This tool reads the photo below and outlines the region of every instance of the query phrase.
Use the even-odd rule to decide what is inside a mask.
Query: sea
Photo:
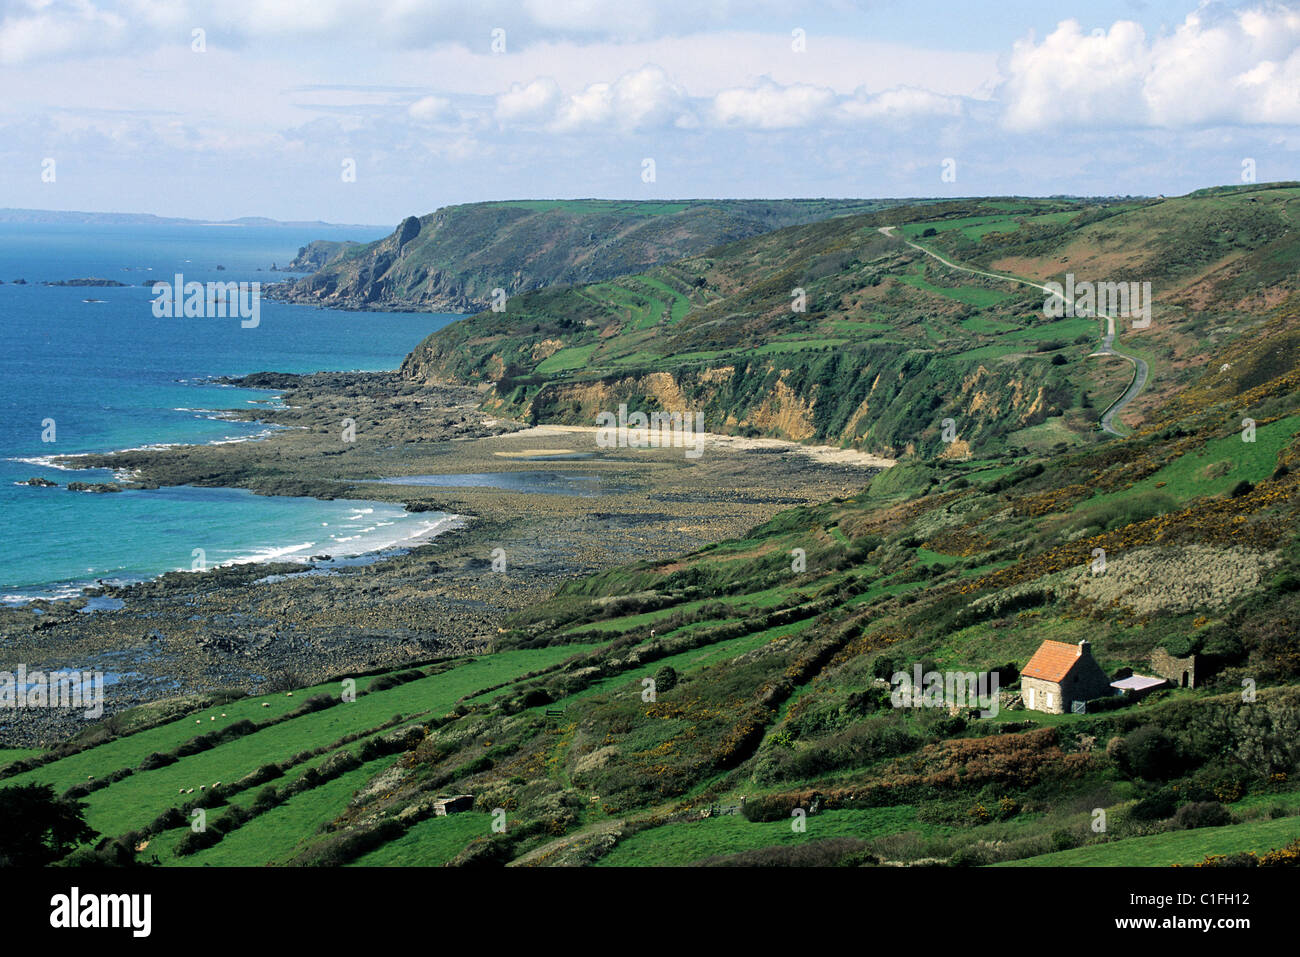
[[[102,494],[68,491],[67,482],[112,482],[108,470],[64,470],[52,466],[51,457],[156,446],[263,440],[271,427],[230,420],[229,410],[267,407],[276,394],[219,384],[214,379],[259,371],[392,370],[422,338],[460,317],[448,314],[347,312],[261,300],[256,327],[238,318],[156,318],[152,281],[273,282],[294,276],[269,269],[287,264],[301,246],[314,239],[369,241],[383,237],[390,228],[193,225],[0,225],[0,593],[5,604],[71,597],[99,581],[124,584],[169,572],[230,562],[308,559],[322,551],[338,558],[372,555],[433,534],[455,522],[437,511],[414,514],[390,503],[259,496],[236,489],[177,487]],[[127,283],[119,287],[46,286],[42,283],[93,277]],[[59,482],[57,489],[24,484],[33,476]]]

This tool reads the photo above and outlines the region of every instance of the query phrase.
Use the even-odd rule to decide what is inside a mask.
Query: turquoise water
[[[354,554],[379,549],[431,530],[445,517],[437,513],[409,514],[395,505],[264,497],[238,490],[181,488],[94,494],[16,484],[36,475],[59,482],[112,480],[102,471],[62,471],[48,466],[47,457],[163,444],[250,440],[267,433],[263,425],[229,421],[222,412],[271,402],[273,393],[217,385],[211,377],[261,371],[392,370],[423,337],[458,317],[438,314],[349,313],[261,301],[259,325],[245,329],[238,318],[155,318],[150,280],[170,281],[177,271],[188,281],[271,282],[287,277],[264,269],[287,262],[310,239],[375,239],[387,231],[360,228],[0,226],[0,326],[5,344],[0,356],[0,601],[72,594],[95,579],[132,580],[207,562]],[[111,279],[131,285],[107,288],[47,287],[39,283],[86,277]]]

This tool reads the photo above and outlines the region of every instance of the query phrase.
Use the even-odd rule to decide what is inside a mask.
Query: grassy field
[[[978,241],[990,233],[1012,233],[1027,225],[1054,225],[1068,222],[1079,214],[1074,211],[1062,211],[1032,215],[978,216],[927,223],[912,223],[904,226],[901,231],[911,239],[919,238],[928,229],[933,228],[938,234],[956,229],[965,238]]]
[[[266,763],[281,761],[300,752],[329,744],[349,734],[378,727],[396,714],[438,716],[449,710],[460,698],[518,675],[562,661],[593,646],[571,645],[543,649],[515,651],[473,659],[446,673],[420,679],[265,728],[153,770],[138,772],[85,797],[87,822],[98,831],[110,836],[143,826],[167,808],[183,802],[178,790],[221,781],[231,783]],[[5,781],[5,785],[39,782],[53,784],[59,792],[92,776],[103,778],[119,768],[135,767],[152,751],[169,751],[198,733],[210,731],[221,723],[205,720],[212,715],[205,711],[196,725],[192,716],[73,755]],[[281,713],[301,704],[311,693],[338,692],[337,684],[297,692],[294,697],[260,698],[221,707],[228,716],[224,723],[274,710],[259,708],[262,700],[275,701]]]
[[[297,795],[285,803],[254,818],[226,836],[216,845],[185,857],[174,857],[167,862],[184,866],[257,866],[284,862],[324,825],[338,816],[351,796],[377,773],[393,763],[393,758],[381,758],[350,771],[331,781]]]
[[[741,815],[722,815],[701,820],[660,826],[639,832],[621,841],[610,853],[599,860],[598,866],[685,866],[712,855],[732,854],[777,845],[793,845],[808,841],[837,837],[871,838],[916,826],[915,809],[907,806],[864,810],[833,810],[806,817],[806,832],[795,832],[791,823],[783,821],[757,823],[748,821]]]
[[[550,356],[537,366],[537,371],[546,373],[583,368],[588,362],[592,354],[598,346],[598,343],[585,346],[573,347],[562,349]]]
[[[1170,832],[1090,845],[995,866],[1068,867],[1088,866],[1095,867],[1137,866],[1150,867],[1196,864],[1211,854],[1260,853],[1281,847],[1300,837],[1300,818],[1289,817],[1220,827]]]
[[[455,857],[466,844],[478,837],[485,837],[491,834],[492,814],[468,811],[442,817],[432,817],[413,826],[401,837],[358,858],[352,865],[366,867],[415,866],[427,867],[443,865]]]
[[[1125,498],[1161,490],[1183,502],[1199,496],[1218,495],[1227,492],[1240,481],[1258,482],[1268,476],[1277,466],[1279,452],[1290,443],[1300,426],[1300,416],[1289,416],[1263,426],[1257,426],[1253,443],[1244,441],[1242,431],[1235,431],[1230,435],[1207,442],[1202,448],[1178,458],[1158,471],[1123,491],[1090,499],[1089,503]]]
[[[0,748],[0,768],[17,760],[30,757],[42,753],[37,749],[11,748]]]
[[[950,298],[967,305],[983,308],[995,305],[1015,295],[1011,292],[974,286],[936,286],[927,279],[928,263],[917,263],[913,272],[898,277],[899,281],[923,291]]]

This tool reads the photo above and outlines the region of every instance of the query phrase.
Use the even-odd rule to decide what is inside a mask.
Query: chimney
[[[1078,642],[1078,657],[1090,657],[1091,653],[1091,646],[1088,640],[1085,639]]]

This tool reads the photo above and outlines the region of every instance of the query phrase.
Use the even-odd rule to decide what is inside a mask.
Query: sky
[[[381,225],[455,203],[517,198],[880,197],[1006,195],[1172,195],[1211,185],[1300,178],[1300,2],[1191,3],[1172,0],[823,0],[656,0],[0,0],[0,207],[152,213],[215,220],[255,216]]]

